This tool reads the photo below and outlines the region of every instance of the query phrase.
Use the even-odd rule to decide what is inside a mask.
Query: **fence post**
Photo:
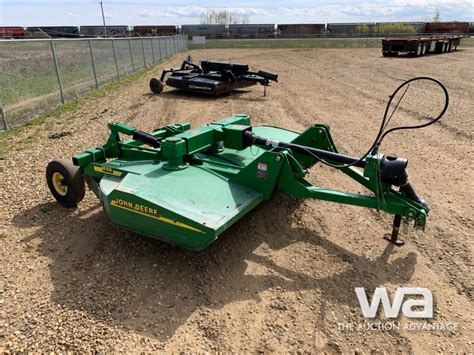
[[[135,67],[134,63],[132,49],[131,44],[131,40],[132,39],[128,38],[129,47],[131,59],[132,66],[134,73],[135,71]]]
[[[0,109],[2,117],[3,124],[4,126],[4,130],[7,131],[9,130],[9,127],[6,115],[4,110],[3,105],[0,105]]]
[[[99,89],[98,81],[97,76],[95,62],[93,54],[92,43],[91,39],[88,40],[89,43],[91,59],[93,72],[95,81],[96,89]]]
[[[158,39],[159,50],[160,56],[160,64],[163,60],[163,54],[162,45],[162,41],[161,37],[159,38]]]
[[[61,102],[64,104],[65,102],[63,90],[62,82],[61,80],[59,68],[57,60],[56,53],[53,41],[53,39],[50,40],[51,46],[55,68],[57,78],[60,91],[61,98]]]
[[[114,58],[116,68],[117,76],[117,80],[120,81],[120,77],[118,65],[117,60],[115,44],[113,37],[111,40],[112,41],[112,45]]]
[[[143,38],[141,38],[141,43],[143,56],[144,64],[144,68],[146,68],[146,60],[144,46]]]
[[[151,40],[151,44],[152,54],[153,64],[156,64],[155,55],[153,41],[154,41],[154,37],[152,37]]]
[[[162,37],[160,42],[162,43],[160,43],[162,50],[162,59],[166,59],[166,37]]]

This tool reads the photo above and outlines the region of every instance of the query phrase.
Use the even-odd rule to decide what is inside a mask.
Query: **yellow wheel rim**
[[[64,196],[67,194],[68,189],[66,185],[64,183],[63,185],[64,177],[61,173],[57,172],[54,172],[52,176],[52,183],[55,190],[59,195]]]

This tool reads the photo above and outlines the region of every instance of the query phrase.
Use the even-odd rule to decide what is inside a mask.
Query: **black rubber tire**
[[[425,55],[431,53],[429,52],[434,50],[434,49],[431,44],[432,43],[425,42]]]
[[[447,53],[448,51],[448,42],[445,42],[443,46],[443,53]]]
[[[417,45],[416,50],[414,54],[415,57],[420,57],[423,53],[423,44],[422,42],[418,42]]]
[[[427,43],[424,43],[423,41],[422,46],[422,51],[421,56],[424,56],[427,52]]]
[[[456,51],[457,49],[458,44],[454,44],[453,47],[453,51]]]
[[[163,90],[163,88],[164,86],[162,81],[157,78],[152,78],[149,83],[151,91],[156,94],[160,94]]]
[[[453,44],[450,40],[448,44],[448,49],[447,50],[448,52],[452,52],[453,48],[452,50],[453,46]]]
[[[72,161],[65,159],[60,159],[49,162],[46,171],[46,178],[48,186],[53,196],[54,196],[58,203],[67,208],[75,207],[85,196],[85,183],[83,174],[77,166],[73,165]],[[54,186],[53,175],[56,173],[62,174],[63,178],[61,185],[67,187],[67,192],[63,195],[58,192]]]

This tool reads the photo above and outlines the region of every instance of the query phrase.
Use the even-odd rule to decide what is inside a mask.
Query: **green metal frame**
[[[170,174],[184,170],[192,166],[205,170],[209,174],[216,174],[233,186],[238,186],[262,195],[253,202],[223,226],[211,231],[175,213],[172,217],[161,218],[173,221],[162,228],[173,228],[182,224],[186,226],[186,232],[166,231],[165,237],[158,236],[162,231],[151,230],[153,226],[137,227],[130,227],[123,220],[128,218],[125,212],[120,214],[121,220],[113,222],[143,234],[154,236],[172,243],[196,250],[202,249],[215,239],[223,231],[262,200],[268,200],[277,188],[297,198],[310,198],[376,209],[414,221],[415,227],[424,228],[428,212],[427,207],[409,198],[388,184],[380,182],[379,167],[384,156],[380,154],[368,156],[365,161],[365,168],[346,167],[339,170],[369,190],[372,194],[364,195],[345,192],[313,185],[304,178],[308,169],[318,162],[314,157],[296,153],[289,149],[266,147],[260,147],[259,154],[253,156],[252,147],[245,147],[242,136],[245,131],[252,130],[249,116],[241,114],[222,119],[200,127],[192,129],[189,124],[172,124],[156,130],[150,134],[161,141],[160,148],[151,148],[137,140],[129,139],[122,142],[121,135],[132,136],[137,130],[132,127],[118,123],[109,124],[110,134],[106,143],[101,147],[90,148],[73,157],[73,163],[80,167],[93,191],[101,198],[101,180],[106,176],[107,180],[120,182],[127,174],[138,174],[129,168],[132,162],[149,166],[151,172],[153,164],[163,172],[167,170]],[[328,126],[318,124],[312,126],[300,134],[279,128],[261,127],[292,139],[291,143],[329,151],[338,152],[332,139]],[[207,241],[200,243],[187,241],[183,235],[196,233],[193,229],[209,234]],[[173,215],[171,211],[159,211],[156,216]],[[111,208],[104,203],[106,210]]]

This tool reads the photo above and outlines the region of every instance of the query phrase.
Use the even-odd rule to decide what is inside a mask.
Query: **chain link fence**
[[[96,39],[0,40],[0,129],[8,129],[26,122],[41,114],[52,110],[67,101],[73,100],[108,83],[118,80],[131,73],[159,63],[171,56],[187,49],[187,36],[171,36],[169,37],[152,37]]]

